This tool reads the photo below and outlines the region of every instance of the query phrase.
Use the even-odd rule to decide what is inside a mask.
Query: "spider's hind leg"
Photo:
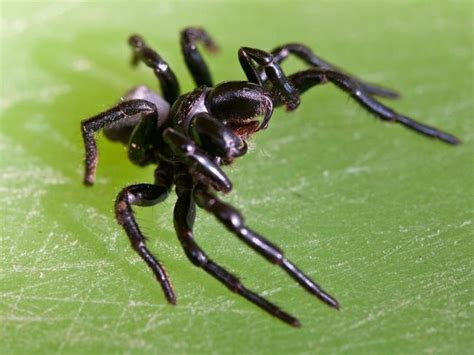
[[[164,97],[171,106],[176,100],[180,93],[180,89],[178,81],[174,73],[166,61],[155,51],[147,45],[142,37],[138,35],[132,35],[129,39],[129,43],[133,50],[132,61],[132,65],[135,66],[142,60],[149,68],[153,69],[154,73],[160,84]]]
[[[198,87],[204,85],[211,88],[213,85],[212,77],[208,67],[199,51],[197,47],[197,42],[202,42],[206,50],[213,53],[218,51],[218,47],[208,33],[203,28],[189,27],[181,31],[180,43],[183,55],[187,66],[195,82]]]
[[[194,192],[194,196],[198,205],[215,216],[226,228],[255,251],[272,263],[279,265],[285,271],[304,288],[310,293],[314,295],[327,305],[334,308],[339,309],[339,303],[293,264],[292,262],[285,258],[284,254],[280,249],[248,227],[244,223],[244,219],[237,210],[230,205],[222,201],[208,191],[202,186],[198,186]]]

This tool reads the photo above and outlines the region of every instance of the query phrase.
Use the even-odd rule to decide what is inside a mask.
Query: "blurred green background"
[[[144,2],[1,2],[1,153],[0,352],[4,354],[101,353],[215,354],[412,353],[469,353],[473,346],[473,128],[473,6],[471,1],[352,1]],[[141,83],[157,87],[153,74],[142,65],[136,71],[129,67],[130,51],[125,41],[130,33],[141,33],[173,67],[185,91],[194,87],[179,52],[178,32],[187,25],[203,25],[221,45],[219,56],[206,56],[216,81],[244,79],[236,54],[242,44],[267,49],[291,40],[306,43],[323,57],[364,78],[401,90],[403,99],[388,103],[398,110],[459,136],[465,143],[457,148],[419,136],[397,125],[383,124],[372,117],[330,85],[307,92],[297,113],[275,112],[269,129],[254,137],[250,154],[227,170],[236,188],[226,199],[243,211],[249,225],[283,247],[288,256],[343,303],[340,313],[329,309],[301,289],[279,269],[262,260],[204,213],[198,213],[195,236],[209,255],[240,276],[246,284],[300,318],[303,328],[294,330],[241,299],[187,261],[175,237],[172,225],[173,197],[161,205],[136,212],[151,247],[166,266],[178,296],[178,306],[167,306],[160,288],[142,261],[135,255],[113,215],[113,201],[118,191],[127,184],[152,181],[152,168],[139,169],[127,161],[124,148],[99,137],[100,160],[97,184],[89,190],[81,185],[83,151],[78,122],[113,105],[129,87]],[[304,67],[295,59],[284,66],[288,73]]]

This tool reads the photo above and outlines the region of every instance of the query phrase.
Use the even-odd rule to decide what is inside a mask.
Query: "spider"
[[[202,45],[211,52],[217,52],[218,46],[203,28],[189,27],[180,32],[180,43],[186,64],[197,86],[192,92],[181,95],[177,78],[167,62],[138,35],[132,35],[128,41],[132,49],[132,66],[142,62],[152,69],[162,89],[163,97],[145,86],[138,86],[128,92],[117,106],[81,122],[81,130],[85,146],[85,185],[92,185],[95,179],[98,156],[94,133],[103,129],[107,138],[127,145],[129,159],[138,166],[157,164],[153,184],[136,184],[125,187],[118,195],[115,202],[116,219],[126,232],[133,248],[149,267],[160,284],[168,303],[176,304],[176,296],[165,269],[146,246],[146,240],[135,219],[132,206],[151,206],[165,200],[174,185],[177,200],[174,210],[174,227],[185,254],[194,265],[201,268],[228,288],[275,317],[293,326],[300,326],[299,320],[243,285],[237,277],[212,260],[197,244],[193,235],[196,205],[210,213],[234,235],[270,262],[279,266],[303,288],[329,306],[339,310],[340,304],[285,256],[281,249],[247,226],[238,210],[218,197],[216,193],[229,193],[232,189],[232,183],[221,168],[247,153],[247,140],[255,133],[267,128],[275,107],[284,106],[289,111],[295,110],[300,103],[300,95],[312,87],[330,82],[347,93],[366,110],[380,119],[399,123],[416,132],[454,145],[461,143],[456,137],[402,115],[379,102],[373,97],[398,98],[397,92],[360,80],[320,58],[303,44],[290,43],[277,47],[270,52],[242,46],[237,53],[247,81],[229,81],[214,85],[210,72],[197,46]],[[292,55],[303,61],[309,68],[287,76],[280,67],[281,63]]]

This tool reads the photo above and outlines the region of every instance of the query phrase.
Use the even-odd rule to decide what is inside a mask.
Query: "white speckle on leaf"
[[[71,69],[78,72],[83,72],[88,70],[91,69],[92,65],[92,63],[88,60],[83,58],[79,58],[79,59],[74,60],[71,65]]]
[[[15,34],[19,34],[25,31],[28,27],[25,19],[21,19],[7,20],[6,19],[2,21],[2,32],[6,33]]]
[[[45,87],[38,90],[30,91],[24,91],[15,93],[8,95],[8,94],[0,99],[0,109],[4,110],[13,107],[13,106],[26,101],[31,102],[31,101],[43,103],[49,103],[53,102],[58,96],[62,95],[71,91],[70,85],[66,84],[60,84],[58,85]]]
[[[357,175],[363,173],[370,172],[370,168],[369,167],[365,167],[354,166],[346,168],[345,172],[348,174],[352,174]]]

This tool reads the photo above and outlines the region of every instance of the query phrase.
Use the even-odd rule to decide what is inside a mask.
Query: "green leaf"
[[[228,354],[333,353],[469,353],[474,346],[472,312],[473,278],[473,62],[472,2],[390,1],[311,2],[307,1],[200,2],[11,2],[2,2],[1,133],[1,198],[0,352],[7,354],[94,353]],[[136,71],[129,66],[130,52],[126,40],[131,33],[140,33],[173,67],[185,92],[194,87],[180,54],[178,32],[188,25],[203,25],[221,46],[218,56],[205,55],[216,81],[245,80],[237,58],[237,50],[242,45],[268,49],[289,41],[306,43],[322,57],[365,79],[401,90],[401,101],[386,101],[392,108],[459,136],[465,144],[454,147],[416,135],[400,126],[378,122],[332,85],[316,88],[304,95],[297,112],[276,111],[267,130],[253,138],[250,153],[227,170],[236,186],[227,199],[243,212],[249,225],[283,248],[287,256],[342,302],[341,312],[333,311],[302,290],[279,268],[261,259],[210,217],[200,211],[195,230],[198,242],[214,260],[236,273],[245,284],[301,319],[301,329],[289,328],[231,292],[188,261],[175,238],[172,222],[173,197],[157,207],[137,211],[138,220],[149,239],[149,246],[166,266],[179,300],[175,307],[168,305],[151,273],[130,247],[127,238],[114,219],[113,200],[122,187],[135,182],[152,182],[153,167],[141,169],[130,164],[123,147],[99,137],[100,158],[97,183],[92,189],[81,185],[83,152],[79,121],[113,106],[130,87],[142,83],[158,88],[152,72],[142,64]],[[291,59],[283,66],[287,73],[304,68],[303,64]]]

